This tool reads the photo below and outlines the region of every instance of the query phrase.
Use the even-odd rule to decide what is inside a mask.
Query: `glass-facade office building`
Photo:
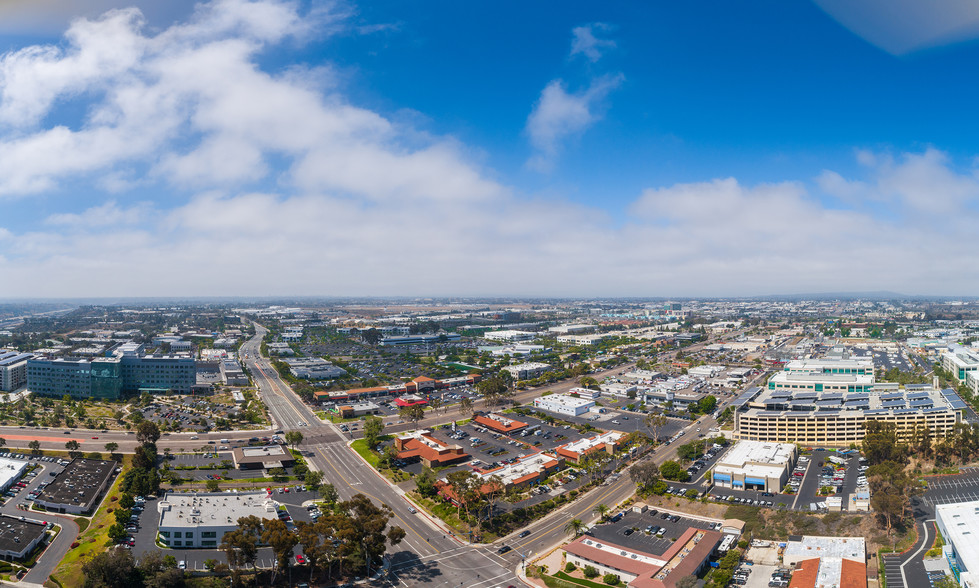
[[[73,398],[117,399],[126,394],[137,394],[143,392],[189,394],[196,381],[196,363],[193,358],[169,356],[123,356],[125,357],[86,359],[34,359],[27,362],[27,382],[29,390],[38,395],[61,397],[67,395]]]

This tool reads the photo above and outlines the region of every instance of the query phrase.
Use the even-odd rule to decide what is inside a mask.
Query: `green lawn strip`
[[[469,528],[458,516],[456,508],[448,504],[428,498],[422,496],[416,492],[410,492],[409,495],[414,502],[420,506],[430,514],[435,516],[460,533],[466,536],[469,532]]]
[[[589,588],[608,588],[607,584],[595,582],[585,579],[580,579],[572,577],[562,571],[558,571],[554,576],[561,580],[582,586],[585,586]]]
[[[379,456],[369,449],[365,440],[363,439],[357,439],[352,442],[351,447],[375,469],[379,469]],[[392,439],[391,435],[387,435],[380,437],[380,441],[383,442]]]

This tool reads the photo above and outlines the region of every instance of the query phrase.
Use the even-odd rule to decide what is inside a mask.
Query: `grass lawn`
[[[126,469],[131,463],[132,456],[127,455],[124,459],[124,472],[118,476],[107,493],[101,505],[93,516],[89,520],[83,519],[75,519],[81,530],[76,541],[79,545],[75,549],[70,549],[51,575],[63,588],[76,588],[84,585],[84,579],[81,569],[82,565],[96,555],[104,551],[109,546],[114,544],[112,540],[108,538],[108,529],[115,521],[114,514],[109,511],[118,508],[118,501],[113,501],[112,497],[118,497],[121,493],[119,489]]]
[[[350,445],[354,450],[370,464],[373,468],[378,469],[379,461],[379,457],[374,452],[369,449],[365,440],[363,439],[357,439]],[[379,437],[381,442],[390,440],[393,436],[387,435]]]

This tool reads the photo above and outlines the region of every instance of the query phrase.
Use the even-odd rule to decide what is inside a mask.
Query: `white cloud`
[[[568,93],[562,80],[553,80],[544,88],[539,99],[527,120],[526,131],[536,152],[527,163],[531,168],[540,171],[550,171],[564,142],[582,133],[603,116],[603,102],[607,95],[621,84],[625,77],[620,74],[614,74],[594,79],[588,88],[575,93]]]
[[[49,216],[45,221],[46,224],[60,226],[83,228],[114,227],[138,224],[145,220],[152,209],[151,203],[140,203],[128,208],[122,208],[115,202],[111,200],[101,205],[90,208],[79,214],[71,213],[60,213]]]
[[[616,45],[615,41],[608,39],[601,39],[596,36],[596,31],[607,32],[610,28],[606,23],[593,23],[591,24],[577,27],[572,30],[573,39],[570,56],[574,56],[580,54],[585,56],[591,62],[597,62],[602,56],[605,49],[614,49]]]
[[[979,193],[973,169],[961,170],[941,151],[891,155],[857,151],[860,172],[851,176],[827,169],[815,180],[748,185],[734,178],[652,187],[638,195],[625,218],[560,198],[537,200],[517,193],[474,162],[470,148],[449,137],[427,137],[409,124],[352,104],[325,69],[317,69],[317,83],[307,83],[298,71],[266,72],[254,63],[270,43],[308,32],[292,5],[269,0],[257,4],[227,1],[203,7],[191,20],[150,36],[135,16],[113,15],[73,26],[90,28],[97,41],[68,40],[63,49],[16,52],[3,86],[0,107],[29,113],[34,123],[0,130],[0,196],[44,195],[47,208],[83,212],[55,214],[17,228],[4,218],[1,296],[364,295],[723,295],[852,290],[888,290],[948,294],[975,291],[979,280],[961,269],[974,263],[967,243],[974,239]],[[564,144],[601,118],[603,100],[623,79],[609,75],[574,93],[558,80],[547,85],[526,126],[540,164],[552,163]],[[81,98],[88,114],[77,126],[50,126],[45,118],[61,101]],[[122,189],[93,207],[74,204],[71,192],[95,187]],[[125,55],[104,56],[101,45],[117,38]],[[33,58],[59,75],[28,76]],[[176,195],[154,200],[145,186]],[[265,16],[258,22],[247,13],[255,8]],[[831,205],[820,200],[822,193],[836,197]],[[90,64],[77,73],[66,65]]]

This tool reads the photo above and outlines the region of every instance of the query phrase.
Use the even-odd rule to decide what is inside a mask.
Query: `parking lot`
[[[178,471],[181,477],[193,480],[210,480],[215,479],[246,480],[268,476],[263,469],[234,469],[231,452],[219,452],[209,454],[174,454],[166,461],[160,456],[160,463],[167,463],[169,468]],[[285,468],[286,475],[293,475],[292,467]],[[188,467],[195,467],[201,469],[182,469]]]
[[[933,506],[952,503],[979,500],[979,468],[961,468],[961,473],[957,475],[950,475],[925,477],[927,488],[923,497],[926,502]]]
[[[811,511],[813,503],[817,505],[818,510],[822,510],[827,497],[819,495],[819,490],[824,486],[832,486],[835,490],[835,495],[846,498],[857,490],[861,464],[856,454],[849,458],[843,458],[834,451],[819,450],[802,456],[790,475],[789,483],[795,490],[795,494],[783,494],[779,492],[770,492],[739,490],[723,487],[714,487],[710,493],[712,499],[733,504],[743,504]],[[826,459],[831,456],[844,459],[844,470],[836,471],[835,466]],[[683,489],[694,486],[670,483],[671,488],[676,487]],[[822,468],[833,468],[832,473]],[[976,489],[979,490],[978,480]],[[844,501],[843,509],[847,506]]]
[[[205,562],[211,559],[221,562],[226,562],[226,556],[223,551],[210,549],[166,549],[158,547],[155,542],[159,522],[158,499],[147,497],[138,518],[136,531],[130,534],[133,544],[131,548],[137,561],[148,553],[160,551],[173,556],[179,561],[185,561],[186,569],[201,571],[206,570]],[[295,492],[296,486],[290,486],[290,492],[277,492],[273,494],[274,500],[285,506],[289,516],[287,526],[291,529],[297,521],[311,521],[310,512],[302,504],[319,498],[318,493],[309,491]],[[272,567],[274,559],[271,548],[260,548],[256,563],[257,567]],[[302,545],[294,547],[294,555],[302,553]]]
[[[677,512],[652,509],[640,514],[630,509],[622,512],[622,516],[617,521],[618,513],[613,514],[608,522],[595,525],[587,533],[598,540],[656,555],[664,554],[686,529],[691,528],[720,530],[721,521],[692,518]]]
[[[42,456],[35,456],[19,453],[4,453],[0,456],[24,461],[41,466],[41,467],[26,474],[18,480],[14,482],[10,489],[3,496],[3,507],[8,514],[13,514],[18,507],[29,508],[36,492],[49,484],[68,462],[55,457]]]

